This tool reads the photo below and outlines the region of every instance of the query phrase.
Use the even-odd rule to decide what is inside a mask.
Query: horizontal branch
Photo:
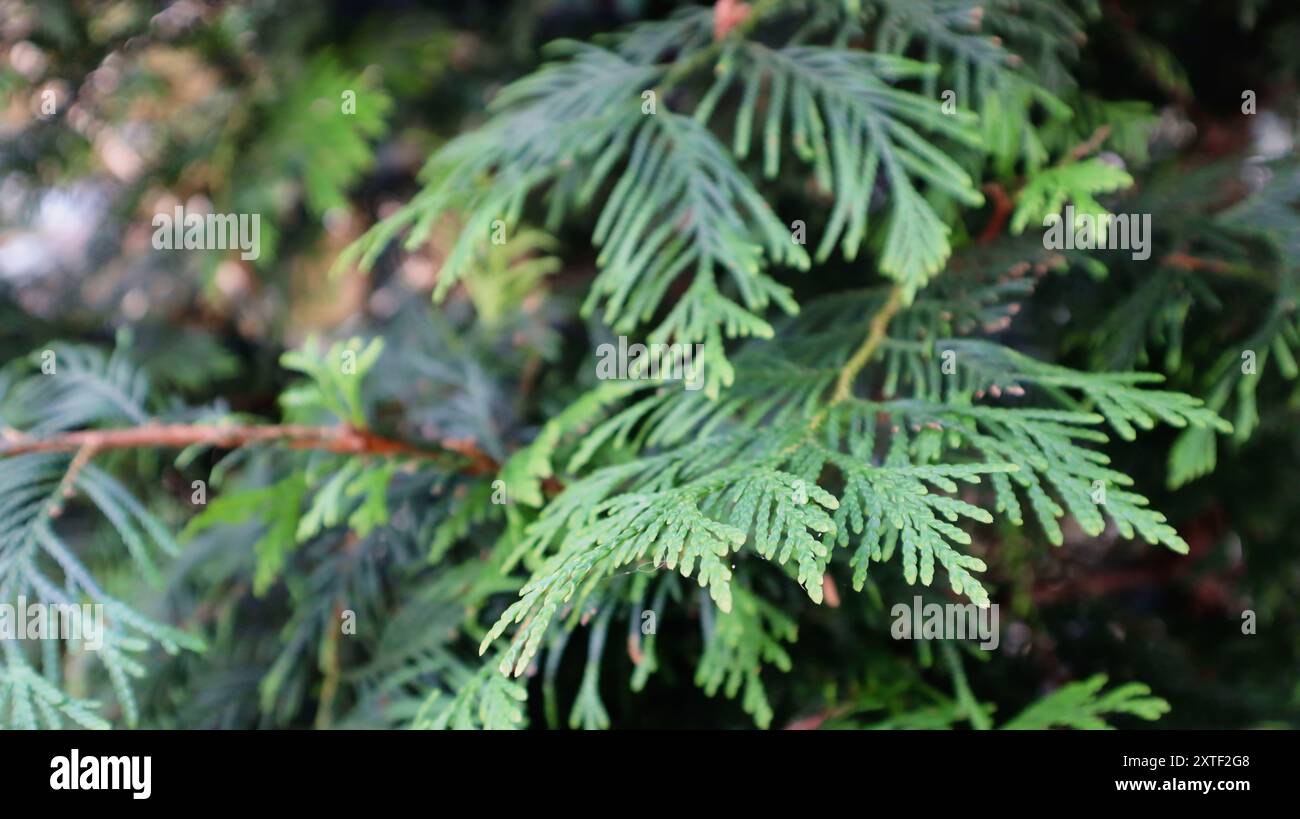
[[[1249,265],[1234,263],[1216,259],[1210,259],[1198,257],[1182,252],[1169,253],[1161,262],[1165,265],[1189,272],[1206,271],[1217,274],[1250,278],[1254,271]]]
[[[468,471],[472,474],[492,474],[500,465],[468,439],[445,439],[437,443],[438,449],[431,449],[391,439],[349,426],[256,425],[236,426],[216,425],[150,424],[136,427],[68,432],[42,437],[33,437],[9,430],[0,432],[0,458],[35,452],[77,452],[86,457],[102,451],[143,448],[183,448],[197,445],[228,449],[258,444],[283,444],[292,448],[349,454],[408,456],[429,458],[450,452],[470,460]]]

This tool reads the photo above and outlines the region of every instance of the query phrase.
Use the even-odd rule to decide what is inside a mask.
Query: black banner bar
[[[1285,799],[1294,782],[1295,732],[722,732],[618,732],[602,734],[366,732],[8,732],[0,743],[5,797],[43,806],[110,805],[130,812],[159,806],[237,808],[263,804],[329,808],[402,799],[433,808],[509,793],[519,809],[529,808],[531,795],[569,788],[579,802],[590,789],[627,788],[629,796],[650,786],[679,792],[685,804],[698,798],[761,799],[784,790],[864,791],[923,807],[949,803],[971,808],[1014,800],[1045,805],[1158,803],[1194,799],[1215,807]]]

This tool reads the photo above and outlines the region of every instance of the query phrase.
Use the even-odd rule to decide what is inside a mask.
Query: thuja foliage
[[[326,247],[336,278],[360,268],[393,304],[294,345],[263,371],[275,401],[231,403],[215,385],[240,371],[207,336],[178,351],[167,332],[121,330],[112,344],[34,339],[0,373],[0,598],[104,605],[108,630],[98,654],[66,641],[1,640],[0,723],[6,726],[405,726],[441,729],[662,724],[845,727],[1101,728],[1161,718],[1187,691],[1164,691],[1108,646],[1062,661],[1056,633],[1123,633],[1126,616],[1099,609],[1108,550],[1173,567],[1232,551],[1229,533],[1207,534],[1186,499],[1227,460],[1245,464],[1261,435],[1285,435],[1297,376],[1300,170],[1286,158],[1207,157],[1177,129],[1191,89],[1170,52],[1092,4],[1058,0],[762,0],[685,8],[547,46],[537,66],[494,70],[510,80],[429,156],[410,194],[352,242]],[[415,104],[410,86],[349,68],[365,41],[299,59],[285,83],[250,85],[255,129],[236,128],[212,149],[214,161],[249,170],[207,191],[234,210],[281,211],[264,277],[306,237],[297,217],[345,210],[396,108]],[[892,639],[892,606],[920,599],[1002,609],[1005,649],[988,655],[964,643]],[[1150,215],[1150,252],[1044,246],[1042,227],[1066,208],[1097,220],[1114,213]],[[696,349],[701,383],[631,369],[630,378],[599,379],[594,351],[616,337]],[[1266,624],[1294,617],[1294,554],[1267,551],[1293,572],[1282,586],[1244,586]],[[1229,722],[1293,719],[1300,700],[1275,685]],[[398,273],[431,247],[438,267],[431,300]],[[1148,72],[1151,87],[1119,88],[1094,63],[1111,58]],[[1066,553],[1076,599],[1066,628],[1053,602]],[[187,350],[213,368],[195,381],[177,375]],[[1215,640],[1247,640],[1230,605]],[[279,202],[278,178],[298,185],[296,212]],[[1118,29],[1122,57],[1088,50]],[[341,90],[355,91],[359,119],[337,111]],[[1283,664],[1300,646],[1266,643]]]

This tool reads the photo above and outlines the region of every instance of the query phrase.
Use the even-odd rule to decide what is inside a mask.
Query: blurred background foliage
[[[542,44],[559,37],[586,39],[633,21],[664,18],[677,4],[647,0],[552,0],[474,3],[343,0],[144,1],[0,0],[0,361],[18,361],[58,340],[124,348],[150,381],[157,407],[185,408],[191,418],[227,415],[282,419],[279,400],[298,378],[276,362],[312,337],[385,336],[365,397],[367,415],[408,436],[467,438],[501,462],[591,383],[578,362],[608,332],[575,316],[595,269],[586,236],[528,232],[479,259],[443,305],[429,303],[441,263],[456,238],[455,220],[440,224],[415,251],[388,250],[371,273],[331,270],[341,250],[419,191],[417,172],[436,147],[481,121],[495,91],[540,64]],[[473,645],[521,581],[491,559],[497,538],[523,524],[451,469],[373,476],[367,466],[337,490],[389,492],[386,525],[341,526],[298,547],[257,537],[257,521],[233,528],[211,525],[238,511],[213,504],[159,582],[146,583],[92,514],[71,515],[68,538],[108,589],[166,622],[204,634],[206,652],[152,653],[138,692],[141,725],[162,727],[472,725],[490,703],[494,721],[567,724],[568,692],[579,691],[573,725],[750,726],[740,702],[710,697],[692,682],[702,638],[661,621],[656,674],[629,691],[639,650],[633,628],[598,667],[561,648],[536,676],[519,682],[483,675]],[[1073,530],[1061,549],[1045,549],[1011,527],[998,527],[980,547],[1003,603],[1002,646],[992,662],[979,652],[891,641],[883,601],[911,599],[905,585],[814,607],[777,582],[764,592],[799,614],[794,673],[763,675],[777,726],[952,726],[987,708],[998,724],[1069,682],[1142,680],[1173,706],[1158,727],[1256,727],[1300,724],[1300,401],[1293,380],[1262,379],[1254,435],[1221,448],[1214,472],[1152,496],[1192,546],[1188,557]],[[1300,18],[1291,2],[1117,2],[1084,3],[1089,33],[1075,73],[1099,99],[1138,101],[1127,117],[1077,104],[1075,129],[1117,120],[1110,148],[1144,168],[1139,189],[1195,216],[1222,187],[1199,188],[1187,168],[1284,158],[1294,151]],[[1206,396],[1206,372],[1270,301],[1269,293],[1220,290],[1217,309],[1181,280],[1152,295],[1149,270],[1115,263],[1106,289],[1065,277],[1047,279],[1019,333],[1026,342],[1073,364],[1166,369],[1175,387]],[[152,214],[175,208],[262,214],[262,256],[252,262],[228,252],[157,253],[150,244]],[[207,452],[185,461],[144,450],[103,459],[175,531],[194,516],[190,481],[236,466]],[[305,489],[267,452],[243,452],[237,470],[260,494],[235,496],[274,533],[278,508]],[[1161,486],[1172,432],[1124,449],[1121,466],[1148,488]],[[1122,319],[1125,300],[1146,295],[1179,310],[1179,338]],[[860,274],[835,259],[808,289],[832,291]],[[339,456],[320,455],[301,466],[314,482],[351,469]],[[661,595],[682,601],[673,617],[699,618],[689,583],[663,583]],[[332,624],[343,607],[357,611],[360,636],[341,640]],[[113,701],[89,670],[72,693]],[[1240,116],[1242,89],[1258,93],[1259,115]],[[1190,241],[1213,242],[1213,227],[1186,225]],[[1258,613],[1256,634],[1242,635],[1242,611]],[[603,649],[609,618],[598,618],[590,635]],[[355,92],[355,115],[338,116],[346,91]],[[428,556],[457,556],[433,570]]]

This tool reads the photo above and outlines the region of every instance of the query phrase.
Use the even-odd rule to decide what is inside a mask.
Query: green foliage
[[[258,520],[266,527],[256,542],[258,560],[254,583],[255,593],[262,594],[273,583],[283,568],[288,554],[298,545],[305,518],[300,518],[301,505],[306,491],[305,480],[300,474],[293,474],[268,487],[238,491],[214,498],[206,510],[189,521],[181,537],[187,540],[214,526]],[[310,530],[307,535],[315,534],[315,530]]]
[[[502,730],[519,728],[524,717],[521,704],[526,700],[526,692],[521,685],[491,672],[490,668],[485,668],[458,685],[455,695],[449,698],[441,691],[435,689],[416,715],[413,728],[421,729],[444,730],[471,730],[475,729]]]
[[[1106,237],[1106,220],[1099,218],[1110,214],[1095,198],[1099,194],[1110,193],[1131,186],[1133,182],[1131,176],[1122,169],[1096,158],[1077,162],[1069,162],[1048,168],[1032,175],[1021,192],[1011,222],[1011,232],[1019,234],[1030,224],[1040,225],[1046,216],[1059,213],[1067,202],[1073,204],[1076,217],[1087,216],[1093,219],[1097,227],[1096,240],[1101,243]],[[1065,230],[1074,230],[1077,226],[1066,224]]]
[[[496,325],[505,319],[511,311],[520,309],[529,296],[539,291],[545,277],[558,271],[563,263],[552,254],[558,247],[558,241],[542,231],[526,230],[512,237],[503,245],[492,244],[483,253],[479,264],[467,268],[462,278],[466,291],[484,325]]]
[[[585,605],[601,578],[642,560],[694,577],[725,613],[732,605],[731,560],[746,545],[762,558],[796,566],[796,581],[818,603],[832,548],[861,535],[852,562],[855,588],[862,589],[870,562],[886,562],[899,549],[906,581],[930,585],[936,562],[944,568],[953,591],[986,606],[989,594],[971,572],[984,571],[985,563],[954,548],[972,542],[957,521],[992,522],[989,510],[957,498],[958,482],[978,483],[986,475],[994,487],[994,510],[1016,525],[1024,523],[1017,486],[1053,544],[1063,542],[1058,519],[1069,513],[1091,536],[1102,534],[1106,515],[1124,537],[1140,537],[1185,553],[1188,545],[1143,496],[1127,491],[1131,477],[1108,467],[1109,458],[1087,445],[1108,441],[1095,427],[1107,421],[1126,440],[1162,421],[1176,427],[1231,429],[1196,399],[1178,393],[1141,389],[1138,385],[1160,379],[1156,374],[1085,373],[1041,362],[985,340],[935,340],[934,348],[955,354],[956,375],[911,372],[913,396],[882,402],[859,400],[823,403],[825,389],[836,369],[800,372],[794,360],[781,367],[780,341],[760,343],[751,357],[741,353],[738,386],[716,401],[684,389],[656,391],[587,431],[568,468],[578,472],[603,445],[641,452],[640,457],[600,467],[573,481],[546,507],[516,552],[539,568],[482,643],[482,651],[512,623],[522,624],[501,661],[502,669],[522,674],[542,644],[552,620],[567,605]],[[1026,385],[1068,409],[974,406],[971,399],[988,395],[1024,395]],[[742,365],[754,360],[767,377]],[[595,411],[589,398],[582,413]]]
[[[323,55],[304,66],[300,77],[278,89],[278,99],[270,106],[255,149],[246,161],[246,169],[255,176],[259,168],[291,169],[302,180],[305,204],[318,216],[347,204],[346,192],[374,160],[369,141],[385,130],[384,119],[393,103],[386,93],[361,77],[346,70],[331,55]]]
[[[204,640],[142,613],[104,588],[63,532],[70,516],[82,517],[69,501],[80,496],[108,525],[136,571],[155,587],[163,583],[157,560],[177,557],[181,550],[165,523],[105,470],[60,453],[38,452],[7,457],[0,472],[0,601],[41,606],[102,606],[99,646],[91,646],[90,623],[84,623],[81,641],[61,630],[57,638],[38,642],[39,652],[10,635],[0,636],[6,662],[0,677],[0,702],[5,725],[28,728],[61,726],[65,717],[86,728],[108,727],[98,710],[101,703],[70,694],[60,681],[60,644],[82,664],[93,658],[107,675],[120,717],[129,726],[137,725],[141,713],[133,682],[147,674],[142,654],[156,645],[172,655],[181,650],[203,651]],[[10,367],[0,388],[0,415],[6,422],[44,435],[82,426],[108,425],[147,418],[148,381],[121,349],[110,356],[91,348],[57,344],[50,359],[36,352],[18,367]]]
[[[1102,717],[1111,714],[1129,714],[1148,721],[1158,719],[1169,710],[1169,704],[1161,698],[1150,696],[1150,688],[1140,683],[1132,683],[1116,687],[1100,695],[1107,682],[1106,674],[1098,674],[1085,680],[1065,685],[1034,703],[1001,727],[1007,730],[1019,730],[1053,728],[1102,729],[1111,727]]]
[[[37,373],[27,378],[14,378],[8,386],[0,416],[6,425],[38,434],[59,430],[74,429],[104,422],[139,423],[148,418],[149,381],[143,373],[131,363],[122,349],[106,355],[102,349],[77,345],[56,344],[31,353],[21,371]],[[45,366],[54,377],[41,378]]]
[[[373,229],[340,260],[340,266],[358,258],[366,268],[373,264],[390,240],[405,228],[411,228],[405,244],[410,249],[422,244],[437,219],[453,209],[464,214],[462,232],[441,270],[437,294],[446,294],[473,257],[489,239],[498,219],[508,231],[517,223],[527,194],[535,187],[567,174],[570,189],[577,180],[574,165],[607,148],[617,136],[622,149],[639,118],[634,102],[658,73],[654,68],[632,65],[602,49],[566,43],[556,47],[574,59],[548,66],[531,76],[504,88],[493,103],[497,116],[485,127],[452,140],[431,158],[422,172],[427,186],[412,202]],[[592,172],[598,183],[621,153],[621,149]],[[554,199],[558,208],[565,204],[560,197]]]
[[[775,176],[780,168],[782,130],[787,121],[795,151],[813,166],[817,185],[834,195],[835,204],[815,257],[823,262],[839,240],[846,259],[853,260],[866,233],[868,211],[879,177],[889,186],[892,205],[879,266],[882,272],[902,282],[910,295],[942,267],[950,254],[949,229],[916,189],[921,181],[967,205],[979,205],[984,200],[960,165],[917,133],[917,128],[938,132],[961,145],[978,146],[973,115],[947,116],[934,100],[892,87],[897,82],[931,76],[937,67],[890,56],[825,47],[788,47],[776,50],[746,42],[724,51],[719,63],[719,81],[704,99],[696,115],[706,118],[715,100],[741,77],[743,91],[734,132],[734,150],[741,159],[749,153],[752,134],[758,130],[755,111],[762,83],[769,84],[769,102],[762,126],[765,176]]]
[[[1097,674],[1084,680],[1065,684],[1035,701],[1015,716],[996,727],[1000,730],[1038,730],[1064,728],[1079,730],[1106,730],[1115,727],[1106,720],[1121,716],[1150,721],[1157,720],[1171,709],[1163,698],[1150,696],[1150,688],[1140,683],[1131,683],[1104,690],[1109,678],[1104,674]],[[854,727],[878,729],[914,729],[929,730],[953,728],[968,720],[983,723],[976,726],[985,729],[994,727],[989,713],[993,710],[989,705],[975,703],[974,707],[981,716],[972,719],[971,704],[937,696],[937,703],[903,711],[885,720],[862,724],[854,723]]]
[[[307,384],[287,391],[280,397],[289,418],[311,419],[321,412],[326,412],[358,428],[365,426],[365,412],[362,401],[361,388],[363,379],[378,360],[383,350],[383,339],[376,338],[367,343],[355,338],[345,342],[335,342],[326,352],[319,349],[315,341],[310,341],[303,350],[286,353],[281,361],[283,367],[308,375],[312,380]]]
[[[530,29],[499,49],[457,26],[514,26],[452,11],[427,39],[371,33],[325,49],[330,10],[303,7],[301,20],[240,3],[184,36],[182,67],[218,87],[181,126],[158,127],[151,169],[114,203],[125,220],[161,190],[267,216],[268,255],[256,274],[229,258],[196,282],[177,277],[180,309],[155,307],[113,346],[44,341],[87,334],[87,320],[10,329],[41,293],[0,305],[0,344],[22,346],[0,373],[0,600],[104,604],[110,627],[94,664],[74,641],[0,641],[0,726],[411,727],[426,729],[603,728],[697,718],[691,683],[709,700],[708,724],[896,728],[1092,729],[1163,717],[1171,705],[1144,683],[1109,684],[1072,632],[1119,654],[1131,608],[1082,587],[1067,629],[1046,591],[1130,556],[1203,579],[1241,542],[1283,522],[1278,513],[1215,530],[1224,509],[1166,488],[1213,480],[1225,453],[1287,438],[1296,401],[1300,176],[1292,163],[1227,162],[1191,170],[1167,133],[1193,86],[1172,52],[1126,24],[1114,44],[1173,99],[1117,100],[1079,59],[1115,13],[1063,0],[759,0],[725,33],[706,5],[602,35],[553,43],[533,68]],[[948,642],[905,647],[889,639],[888,602],[916,594],[1008,609],[1055,680],[1017,691],[1028,663]],[[1067,205],[1093,218],[1124,210],[1156,217],[1152,258],[1047,249],[1037,229]],[[699,350],[703,390],[664,374],[607,381],[591,355],[611,336]],[[166,458],[160,444],[40,448],[66,434],[175,426],[266,429],[245,439],[210,436]],[[166,71],[134,58],[122,72],[155,90],[80,109],[82,118],[163,99]],[[1280,558],[1270,595],[1229,594],[1286,623],[1294,584]],[[105,266],[117,312],[138,302],[137,260]],[[347,306],[344,317],[283,310],[301,290]],[[87,162],[62,142],[56,152],[24,143],[24,153]],[[1131,652],[1108,668],[1164,673]],[[111,63],[73,26],[90,63]],[[157,327],[198,315],[204,330]],[[185,502],[197,479],[213,497]],[[400,207],[386,188],[416,190]]]
[[[771,724],[773,713],[759,674],[764,664],[770,664],[780,671],[790,671],[793,662],[781,642],[794,642],[797,638],[797,627],[792,619],[775,606],[747,592],[741,591],[738,586],[733,608],[713,618],[697,668],[695,682],[711,697],[721,689],[728,698],[734,698],[743,689],[742,702],[745,712],[751,715],[758,727],[767,728]]]

